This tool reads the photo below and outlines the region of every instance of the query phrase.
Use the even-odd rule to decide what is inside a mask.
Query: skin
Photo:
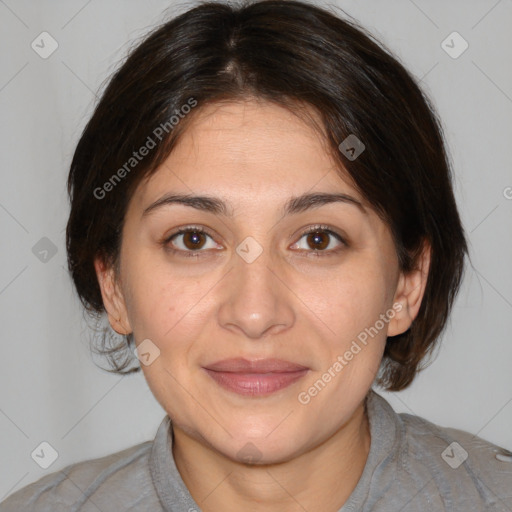
[[[309,192],[343,192],[367,204],[348,180],[340,177],[320,135],[310,125],[280,106],[253,100],[205,106],[197,115],[167,159],[150,179],[140,184],[130,202],[123,227],[119,276],[97,259],[95,265],[110,323],[118,333],[133,333],[137,344],[149,338],[161,353],[149,366],[141,365],[151,391],[172,420],[174,436],[173,454],[178,469],[191,494],[202,510],[286,512],[309,510],[338,511],[353,491],[364,469],[371,442],[364,401],[380,365],[387,337],[406,331],[418,312],[426,284],[430,253],[427,246],[415,272],[401,274],[390,230],[366,204],[366,213],[349,203],[333,203],[283,217],[280,208],[290,197]],[[247,397],[222,389],[201,367],[231,357],[262,358],[275,357],[307,366],[311,371],[297,383],[266,397]],[[359,333],[376,322],[394,303],[402,308],[306,406],[298,401],[298,394],[312,386],[350,346]],[[232,217],[201,211],[185,205],[166,205],[143,217],[144,209],[168,192],[217,196],[227,202],[234,212]],[[181,234],[166,245],[179,251],[171,254],[160,241],[190,224],[208,228],[212,236],[203,238],[200,258],[182,256],[193,245]],[[327,224],[346,239],[348,246],[324,232],[324,254],[301,232],[317,224]],[[262,253],[250,264],[238,255],[236,247],[249,235],[262,247]],[[253,463],[243,463],[240,454],[249,442],[256,446],[261,458]]]

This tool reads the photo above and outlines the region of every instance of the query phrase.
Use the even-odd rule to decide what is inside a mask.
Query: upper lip
[[[308,369],[307,367],[288,361],[274,358],[254,360],[250,360],[243,358],[233,358],[220,360],[204,367],[209,370],[222,372],[243,373],[282,373],[299,371]]]

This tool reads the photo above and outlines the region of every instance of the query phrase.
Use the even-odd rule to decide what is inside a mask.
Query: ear
[[[126,306],[124,298],[121,292],[119,284],[115,278],[114,268],[106,265],[102,258],[96,257],[94,261],[94,265],[98,281],[101,291],[104,306],[106,310],[111,327],[119,334],[130,334],[132,331],[128,318]]]
[[[393,303],[393,308],[396,312],[395,316],[389,321],[388,336],[394,336],[402,333],[408,330],[419,311],[425,290],[430,266],[431,256],[431,247],[428,241],[424,240],[422,252],[418,260],[418,267],[406,273],[401,273],[399,279]]]

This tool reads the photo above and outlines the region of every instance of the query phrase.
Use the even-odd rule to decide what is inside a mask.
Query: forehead
[[[142,205],[166,188],[175,187],[186,193],[211,193],[215,190],[219,195],[232,198],[235,205],[237,197],[268,197],[274,195],[276,200],[286,191],[288,196],[301,194],[318,189],[349,193],[364,203],[364,198],[358,193],[346,171],[342,170],[343,179],[340,175],[340,165],[332,159],[324,136],[307,121],[285,108],[271,103],[258,101],[238,101],[205,106],[197,111],[168,158],[138,189],[138,202]],[[321,122],[314,110],[310,109],[307,113],[321,129]]]

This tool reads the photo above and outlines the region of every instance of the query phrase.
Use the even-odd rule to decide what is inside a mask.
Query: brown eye
[[[317,231],[319,232],[312,232],[307,235],[307,242],[312,249],[318,250],[322,250],[326,248],[329,244],[330,240],[330,236],[325,232]]]
[[[206,239],[205,233],[197,231],[188,231],[183,234],[183,243],[186,248],[191,250],[201,249]]]
[[[343,237],[336,232],[323,225],[318,225],[310,228],[302,233],[301,239],[291,247],[308,253],[312,256],[329,256],[338,253],[346,247],[348,246]]]
[[[185,256],[198,256],[206,254],[208,249],[220,249],[213,240],[212,236],[202,229],[198,228],[190,227],[188,228],[184,228],[168,237],[163,242],[163,244],[168,251]]]

